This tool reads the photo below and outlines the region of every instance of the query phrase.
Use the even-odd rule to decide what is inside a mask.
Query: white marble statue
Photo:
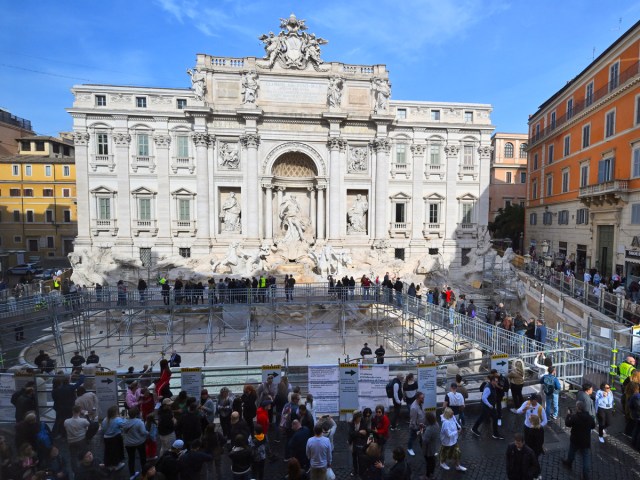
[[[391,94],[391,85],[388,80],[380,78],[375,78],[371,80],[373,85],[372,85],[374,96],[374,113],[380,114],[381,113],[386,113],[388,110],[389,99]]]
[[[240,218],[241,212],[241,207],[235,195],[235,192],[231,192],[229,196],[223,204],[221,208],[220,217],[223,221],[223,230],[229,232],[241,232],[241,226]]]
[[[205,77],[204,73],[198,69],[192,70],[188,68],[187,73],[191,76],[192,88],[194,90],[195,96],[197,100],[203,100],[206,92]]]
[[[279,53],[281,49],[281,36],[275,36],[273,32],[270,31],[268,35],[265,34],[258,38],[265,43],[265,51],[266,55],[262,58],[268,61],[267,65],[270,69],[274,65]]]
[[[259,88],[257,80],[258,80],[258,74],[254,71],[249,71],[244,74],[242,78],[242,88],[243,104],[249,104],[254,105],[256,101],[258,88]]]
[[[364,199],[361,194],[357,194],[356,199],[354,203],[347,213],[349,222],[348,229],[348,233],[366,233],[367,227],[366,215],[368,211],[369,205],[365,197]]]
[[[308,225],[308,221],[303,218],[300,206],[295,195],[287,195],[279,207],[279,217],[281,221],[281,226],[285,231],[285,235],[283,239],[284,243],[291,242],[303,241],[305,231]]]
[[[328,96],[327,100],[329,108],[339,108],[341,104],[344,84],[344,80],[340,77],[331,77],[329,81],[328,92]]]
[[[212,272],[215,273],[218,267],[225,266],[229,268],[232,273],[244,273],[240,271],[244,263],[238,251],[240,243],[237,241],[233,241],[229,246],[226,255],[223,259],[216,261],[211,261],[212,268]]]
[[[239,165],[239,157],[237,149],[232,148],[230,144],[226,142],[221,144],[219,152],[219,166],[230,169],[238,169]]]

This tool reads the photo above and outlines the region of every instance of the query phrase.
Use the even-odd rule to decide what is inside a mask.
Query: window
[[[473,146],[469,145],[465,145],[464,147],[463,154],[463,164],[467,166],[472,166],[474,163],[473,150]]]
[[[30,165],[25,165],[25,176],[32,176],[32,166]]]
[[[98,220],[111,220],[111,198],[98,197]]]
[[[37,252],[39,248],[39,240],[37,239],[28,239],[28,251],[33,252]]]
[[[139,256],[143,267],[147,267],[151,266],[151,248],[139,248]]]
[[[51,223],[55,222],[54,221],[53,212],[52,210],[46,210],[45,214],[45,218],[46,222]]]
[[[567,193],[569,190],[569,171],[570,170],[566,169],[562,171],[562,193]]]
[[[10,196],[13,197],[19,197],[21,193],[20,189],[18,188],[11,188],[10,191]]]
[[[63,213],[63,221],[66,223],[70,223],[71,221],[71,211],[69,210],[64,210]]]
[[[106,106],[107,104],[107,102],[106,95],[96,95],[95,98],[95,102],[96,106]]]
[[[70,198],[70,188],[63,188],[62,191],[62,196],[65,198]]]
[[[399,164],[406,164],[406,145],[402,144],[398,144],[397,146],[396,144],[396,163]]]
[[[616,62],[610,66],[609,75],[609,90],[610,92],[619,86],[619,62]]]
[[[537,124],[536,126],[535,133],[535,137],[536,141],[539,140],[540,136],[540,124]]]
[[[507,208],[511,206],[512,204],[512,199],[505,199],[505,208]]]
[[[552,223],[552,213],[547,211],[543,213],[543,225],[551,225]]]
[[[585,92],[585,106],[589,106],[593,103],[594,89],[594,84],[595,83],[591,82],[590,83],[586,85]]]
[[[178,199],[178,221],[191,221],[190,209],[190,205],[191,201],[188,199]]]
[[[567,120],[571,118],[573,115],[573,99],[569,99],[567,102],[567,109],[566,116]]]
[[[187,106],[187,99],[183,99],[179,98],[176,101],[177,110],[178,109],[185,109]]]
[[[440,223],[439,218],[439,204],[437,203],[430,203],[429,206],[429,223],[434,224],[438,224]]]
[[[12,175],[15,176],[19,176],[20,174],[19,169],[19,165],[12,165]]]
[[[406,204],[404,203],[395,203],[395,222],[398,223],[405,223],[406,221]]]
[[[21,141],[21,150],[24,151],[31,151],[31,142],[29,141]]]
[[[13,241],[14,239],[14,243],[18,244],[22,242],[22,237],[20,236],[14,236]]]
[[[461,223],[465,224],[469,224],[474,223],[474,217],[473,219],[474,211],[474,204],[470,202],[465,202],[461,204],[462,213]]]
[[[631,224],[640,224],[640,203],[635,203],[637,204],[632,204],[631,213]]]
[[[551,129],[555,129],[556,125],[556,113],[555,111],[550,114],[550,127]]]
[[[548,150],[548,159],[547,163],[550,164],[554,161],[554,145],[549,145]]]
[[[53,154],[54,153],[59,153],[60,151],[60,145],[57,143],[52,143]]]
[[[66,165],[64,165],[63,168],[63,176],[68,177],[70,176],[70,166]]]
[[[605,138],[612,137],[615,133],[615,110],[611,110],[613,111],[607,112],[605,119]]]
[[[536,225],[537,223],[537,213],[530,213],[529,220],[529,224],[532,225]]]
[[[33,189],[29,188],[25,189],[24,188],[23,195],[25,197],[33,197]]]
[[[149,135],[145,133],[140,133],[136,135],[137,141],[137,156],[149,156]]]
[[[514,147],[513,143],[509,142],[508,141],[505,145],[504,150],[504,154],[505,158],[513,158],[514,154]]]
[[[47,248],[55,248],[54,245],[54,237],[52,236],[47,236]]]
[[[176,137],[176,152],[178,158],[189,158],[189,137],[185,135],[180,135]]]
[[[563,156],[567,156],[570,155],[570,146],[571,140],[570,135],[568,135],[564,137],[564,145]]]
[[[588,185],[589,179],[589,164],[587,163],[582,163],[580,167],[580,187],[585,187]]]
[[[152,219],[151,212],[151,198],[138,198],[138,220],[144,220],[149,221]]]
[[[63,155],[68,157],[69,155],[70,157],[70,151],[71,153],[70,147],[65,145],[64,147],[63,145]]]
[[[589,212],[590,211],[586,208],[581,208],[576,211],[576,224],[588,224]]]
[[[525,202],[524,200],[520,200],[519,202],[519,206],[524,209],[525,207]]]
[[[37,151],[41,151],[41,152],[45,151],[45,142],[43,141],[36,141],[35,144],[35,150]]]
[[[633,149],[632,154],[632,177],[636,178],[640,176],[640,146],[637,146]]]
[[[436,144],[430,146],[430,164],[433,165],[440,165],[441,155],[441,149],[440,145]]]
[[[179,255],[185,258],[190,258],[190,248],[179,248]]]
[[[546,178],[546,184],[545,197],[546,195],[548,197],[552,195],[553,191],[553,176],[549,174]]]
[[[431,110],[431,120],[434,121],[440,121],[441,115],[441,111],[439,110]]]
[[[99,155],[109,155],[108,134],[106,133],[99,133],[96,135],[97,153]]]
[[[465,111],[464,114],[464,122],[467,123],[472,123],[473,121],[473,112],[471,111]]]
[[[405,109],[399,109],[401,108],[397,109],[397,118],[400,119],[406,119],[407,117],[407,110]]]
[[[20,211],[18,210],[14,210],[13,213],[13,221],[16,222],[20,222]]]
[[[525,185],[527,176],[526,172],[520,172],[520,183]]]
[[[538,153],[536,153],[534,154],[533,165],[533,169],[536,170],[538,169]]]
[[[31,210],[27,210],[26,213],[26,222],[31,223],[33,223],[35,219],[34,214],[35,213]]]
[[[635,123],[636,125],[640,124],[640,96],[637,96],[636,98],[635,117]]]
[[[603,183],[612,180],[614,160],[613,157],[603,159],[598,162],[598,183]]]
[[[43,197],[53,197],[54,195],[54,190],[52,189],[46,188],[44,189],[43,190]]]
[[[45,176],[51,176],[52,174],[52,169],[51,165],[45,165],[44,170],[45,168]]]
[[[505,183],[511,184],[512,182],[512,172],[506,172],[506,176]]]
[[[532,199],[537,199],[538,197],[538,185],[537,180],[533,180],[532,183],[531,194],[532,192]]]
[[[588,124],[583,126],[582,131],[582,148],[586,148],[590,146],[590,124]]]
[[[521,143],[520,145],[519,154],[519,158],[523,159],[527,158],[527,152],[528,144],[526,143]]]
[[[146,108],[147,106],[147,101],[146,97],[136,97],[136,107],[139,108]]]
[[[569,223],[569,211],[567,210],[562,210],[558,212],[558,224],[561,225],[568,225]]]
[[[394,248],[394,259],[396,259],[404,261],[405,259],[405,249],[403,248]]]

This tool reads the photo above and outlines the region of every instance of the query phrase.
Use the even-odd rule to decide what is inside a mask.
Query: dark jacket
[[[250,448],[235,448],[229,453],[229,457],[231,461],[231,471],[234,473],[241,473],[249,471],[251,467],[252,463],[252,454]]]
[[[158,430],[158,435],[169,435],[175,431],[174,418],[173,413],[169,407],[163,406],[158,413],[158,424],[157,422]]]
[[[411,468],[407,461],[403,459],[403,461],[398,462],[392,467],[388,473],[384,475],[384,480],[407,480],[411,479]]]
[[[178,461],[181,480],[193,480],[198,478],[203,465],[205,462],[213,460],[213,456],[207,453],[200,451],[188,450],[181,455]]]
[[[202,431],[202,424],[200,415],[196,412],[188,412],[181,415],[176,428],[178,434],[184,441],[187,446],[194,440],[200,438]]]
[[[587,412],[584,411],[573,414],[568,414],[565,421],[565,425],[571,428],[570,441],[571,444],[578,449],[590,448],[591,444],[591,430],[595,428],[595,421]]]
[[[156,465],[156,470],[164,475],[165,480],[178,480],[180,471],[179,454],[173,450],[170,450],[163,453]]]
[[[307,427],[303,426],[297,430],[289,440],[289,446],[292,457],[296,458],[300,464],[303,468],[308,465],[309,461],[306,455],[306,445],[308,440],[312,435],[310,430]]]
[[[539,475],[540,469],[538,461],[536,456],[532,449],[525,444],[521,450],[518,450],[515,444],[511,444],[507,447],[506,458],[506,462],[507,476],[509,480],[531,480]]]

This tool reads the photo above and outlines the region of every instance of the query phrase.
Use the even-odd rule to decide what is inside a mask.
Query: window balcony
[[[173,235],[177,237],[181,233],[185,233],[191,236],[195,236],[197,232],[196,224],[196,220],[172,220],[172,227]]]
[[[112,172],[115,168],[114,156],[109,154],[104,155],[96,154],[92,154],[89,163],[91,168],[93,172],[96,172],[98,167],[106,167]]]
[[[461,238],[464,236],[470,236],[473,238],[477,238],[477,223],[472,223],[463,222],[458,224],[456,230],[456,234],[457,238]]]
[[[131,167],[134,173],[137,172],[140,167],[148,168],[150,173],[152,173],[155,171],[156,165],[154,161],[154,157],[146,155],[146,156],[137,155],[132,157]]]
[[[611,205],[616,205],[621,201],[626,202],[628,191],[628,180],[612,180],[606,182],[580,187],[578,197],[585,206],[601,206],[606,204]]]
[[[405,238],[409,238],[411,231],[411,224],[404,222],[391,222],[389,232],[391,237],[395,237],[404,236]]]
[[[439,239],[443,237],[444,231],[444,224],[440,223],[433,223],[427,222],[423,224],[423,234],[425,238],[435,235],[437,235]]]
[[[429,179],[431,175],[438,175],[440,178],[440,180],[444,180],[445,176],[445,164],[425,164],[425,179]]]
[[[157,224],[157,220],[133,220],[132,232],[135,236],[139,236],[143,232],[149,232],[152,236],[156,236],[158,231]]]
[[[394,178],[398,175],[404,175],[406,179],[409,179],[411,175],[411,172],[408,164],[404,163],[393,163],[391,166],[391,177]]]
[[[173,157],[172,160],[171,167],[173,174],[177,173],[179,168],[184,168],[188,169],[190,174],[193,174],[195,169],[195,164],[192,157]]]
[[[117,221],[116,219],[92,219],[91,229],[92,235],[97,236],[101,232],[105,232],[112,235],[112,236],[116,236],[118,232]]]
[[[477,180],[479,172],[478,165],[476,164],[471,165],[463,164],[459,166],[458,176],[461,181],[465,175],[471,175],[473,176],[473,180]]]

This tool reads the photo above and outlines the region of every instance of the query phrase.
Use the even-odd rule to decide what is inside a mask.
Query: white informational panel
[[[106,416],[108,408],[114,405],[118,405],[117,381],[116,372],[95,372],[95,378],[96,394],[98,398],[100,415]]]
[[[317,416],[324,414],[335,416],[339,415],[339,401],[340,395],[339,382],[340,368],[336,365],[308,365],[308,387],[309,391],[313,396],[316,407],[315,411]]]
[[[262,365],[262,382],[266,382],[268,376],[273,374],[273,383],[276,385],[280,383],[281,376],[281,372],[282,368],[281,365]]]
[[[339,398],[340,414],[343,415],[348,415],[358,408],[358,377],[358,363],[340,363],[340,394]]]
[[[418,390],[425,394],[425,398],[424,405],[425,411],[435,411],[437,407],[437,363],[431,363],[427,364],[418,364]]]
[[[358,402],[360,409],[369,408],[374,410],[376,405],[382,405],[386,407],[390,404],[386,394],[386,386],[389,381],[389,366],[384,364],[382,365],[377,364],[365,365],[359,364],[358,375],[359,382],[358,385]]]
[[[200,399],[200,395],[202,388],[202,377],[201,368],[181,368],[181,389],[187,392],[188,396],[191,396]]]
[[[11,403],[11,398],[16,390],[15,382],[13,374],[4,373],[0,375],[0,422],[13,423],[15,422],[15,408]]]
[[[507,354],[498,354],[496,355],[492,355],[491,360],[491,369],[495,369],[500,374],[506,376],[508,373],[508,367],[509,363]]]
[[[640,325],[637,325],[632,327],[632,340],[631,351],[634,353],[640,353]]]

